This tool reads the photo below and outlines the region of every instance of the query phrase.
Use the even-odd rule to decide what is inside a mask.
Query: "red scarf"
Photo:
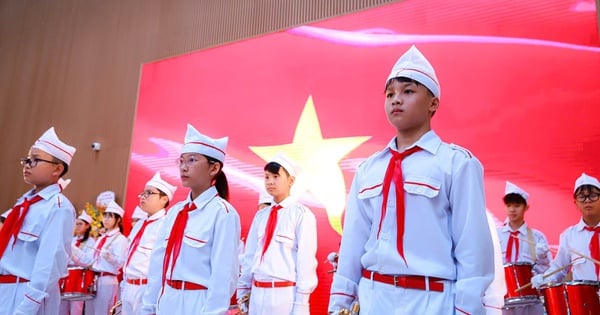
[[[18,234],[21,228],[29,209],[31,205],[43,199],[39,195],[35,195],[31,200],[24,199],[22,203],[14,206],[5,221],[2,229],[0,229],[0,259],[2,256],[6,249],[11,238],[14,238],[15,242],[13,244],[12,248],[14,248]]]

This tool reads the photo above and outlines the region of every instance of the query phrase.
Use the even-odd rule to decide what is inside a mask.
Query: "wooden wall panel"
[[[245,0],[127,0],[0,0],[0,126],[2,133],[0,163],[0,213],[12,206],[16,198],[29,188],[22,180],[19,158],[26,155],[30,146],[48,127],[55,126],[60,137],[78,149],[66,178],[71,178],[74,184],[65,191],[78,209],[87,201],[93,201],[100,191],[109,189],[115,191],[120,202],[125,191],[131,136],[134,119],[140,67],[143,63],[226,43],[392,2],[383,0]],[[102,150],[98,152],[91,151],[90,144],[95,141],[102,142]]]

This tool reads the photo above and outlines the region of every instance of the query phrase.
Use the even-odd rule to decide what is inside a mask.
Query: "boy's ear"
[[[430,112],[433,113],[438,110],[439,104],[439,98],[437,97],[433,97],[430,104],[429,109]]]
[[[64,170],[64,165],[61,163],[57,164],[56,163],[54,171],[52,173],[53,177],[54,176],[60,177],[62,173]]]

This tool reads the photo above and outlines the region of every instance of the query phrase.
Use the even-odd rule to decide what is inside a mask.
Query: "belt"
[[[379,282],[393,285],[397,287],[412,289],[427,290],[427,286],[430,291],[444,292],[444,283],[438,282],[439,281],[444,281],[445,279],[438,278],[434,277],[428,277],[412,275],[389,275],[381,274],[364,269],[362,271],[362,275],[364,278]]]
[[[147,279],[141,278],[139,279],[126,279],[126,282],[133,285],[146,285],[148,281]]]
[[[19,283],[28,282],[29,280],[24,278],[18,277],[14,275],[0,275],[0,283],[4,284],[13,283]]]
[[[117,275],[113,273],[107,272],[97,272],[98,277],[109,276],[114,276],[116,277]]]
[[[253,284],[255,287],[264,288],[277,288],[295,286],[295,282],[289,281],[281,281],[277,282],[273,281],[266,281],[268,282],[263,281],[259,281],[253,280]]]
[[[208,288],[203,285],[191,282],[179,280],[166,280],[167,284],[173,288],[176,289],[181,290],[179,289],[188,290],[208,290],[206,289]]]

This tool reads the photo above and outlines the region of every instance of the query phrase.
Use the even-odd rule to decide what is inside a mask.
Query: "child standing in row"
[[[273,198],[273,206],[265,207],[258,211],[251,225],[242,262],[242,271],[238,284],[237,296],[240,300],[249,295],[249,314],[254,315],[286,314],[301,315],[310,315],[309,298],[318,283],[316,272],[317,262],[316,258],[317,242],[316,219],[312,212],[289,195],[295,180],[296,171],[291,162],[285,155],[279,154],[265,165],[265,186],[267,191]]]

